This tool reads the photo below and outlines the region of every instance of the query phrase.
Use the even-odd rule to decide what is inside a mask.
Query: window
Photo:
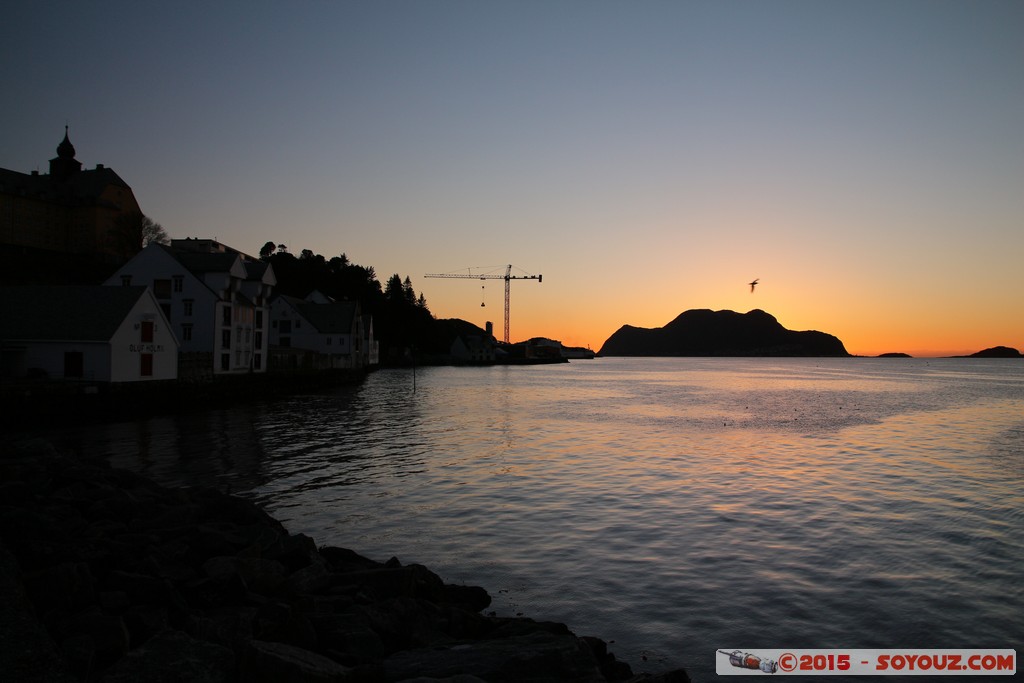
[[[193,324],[182,324],[182,341],[191,341],[192,339]]]
[[[140,374],[143,377],[151,377],[153,374],[153,355],[148,353],[144,354],[140,354],[141,365]]]
[[[174,275],[173,278],[173,291],[176,293],[181,293],[183,290],[183,275]]]
[[[254,369],[259,370],[261,369],[261,354],[256,353],[254,357],[253,365]]]
[[[280,320],[279,330],[281,334],[290,334],[292,330],[291,321],[289,320]]]
[[[256,348],[262,348],[262,331],[256,331],[254,335],[254,344]]]
[[[258,327],[262,327],[263,323],[263,311],[258,309],[255,313],[255,325]]]
[[[122,286],[127,287],[131,286],[132,282],[132,275],[121,275],[121,282]]]
[[[326,345],[332,345],[332,337],[328,336],[326,338]]]
[[[232,335],[230,330],[222,330],[222,349],[231,349],[231,339]]]
[[[154,279],[153,286],[154,293],[157,299],[169,299],[171,296],[171,280],[167,279]]]
[[[190,299],[183,300],[184,311],[184,315],[189,317],[193,315],[193,305],[194,301]]]
[[[166,318],[170,321],[171,317],[171,305],[169,302],[160,303],[160,308],[164,313]]]
[[[225,325],[230,326],[232,322],[232,313],[230,305],[223,307],[222,312],[222,324]]]
[[[83,353],[78,351],[69,351],[64,353],[64,378],[79,378],[83,377],[83,367],[84,369]]]
[[[230,354],[226,353],[221,354],[221,370],[226,371],[230,370]]]
[[[296,320],[295,323],[295,328],[297,329],[301,328],[301,320]]]
[[[151,321],[143,321],[141,324],[141,342],[152,342],[154,334],[154,323]]]
[[[243,332],[243,328],[239,327],[237,328],[236,329],[236,337],[235,341],[239,344],[243,343],[242,342]]]

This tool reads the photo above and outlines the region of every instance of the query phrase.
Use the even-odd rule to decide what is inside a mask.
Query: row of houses
[[[0,288],[0,371],[4,377],[103,382],[134,382],[171,379],[202,380],[215,376],[273,371],[365,368],[378,364],[379,354],[371,317],[364,315],[358,302],[335,301],[315,291],[304,300],[274,293],[277,282],[271,265],[209,239],[172,240],[171,245],[149,244],[99,286],[21,286]]]

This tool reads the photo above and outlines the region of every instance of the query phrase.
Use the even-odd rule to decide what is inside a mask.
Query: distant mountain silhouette
[[[624,325],[605,342],[598,354],[608,356],[703,356],[846,357],[850,355],[840,340],[832,335],[816,331],[792,331],[785,328],[771,315],[758,309],[742,314],[727,310],[713,311],[706,309],[687,310],[662,328],[647,329]]]
[[[968,356],[960,356],[960,357],[983,358],[1020,358],[1024,357],[1017,349],[1004,346],[996,346],[975,353]]]

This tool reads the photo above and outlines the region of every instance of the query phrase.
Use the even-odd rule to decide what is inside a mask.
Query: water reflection
[[[393,554],[430,565],[448,580],[485,585],[495,598],[495,610],[557,620],[617,641],[617,652],[643,671],[642,651],[656,669],[666,663],[688,667],[698,680],[713,671],[712,651],[724,644],[769,647],[1007,646],[1024,629],[1017,578],[1024,555],[1024,423],[1024,366],[975,361],[610,359],[545,368],[432,368],[419,370],[414,393],[410,371],[379,371],[358,387],[207,414],[105,427],[76,437],[82,450],[99,449],[115,462],[166,481],[227,487],[262,502],[292,529],[384,559]]]

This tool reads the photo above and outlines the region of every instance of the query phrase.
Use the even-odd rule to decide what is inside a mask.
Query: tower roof
[[[63,141],[58,146],[56,150],[59,158],[66,159],[73,159],[76,153],[75,149],[69,138],[68,127],[66,124],[65,129],[65,135]]]

